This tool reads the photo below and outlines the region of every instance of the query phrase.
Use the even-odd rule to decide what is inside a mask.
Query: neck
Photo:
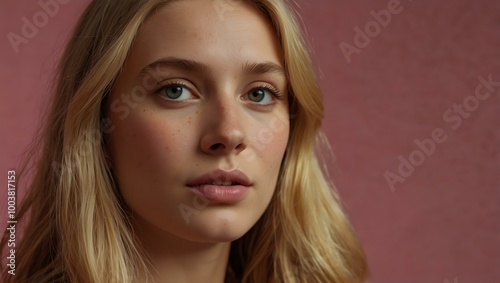
[[[231,243],[202,243],[186,240],[171,234],[164,231],[160,232],[151,226],[141,225],[136,228],[136,233],[143,246],[150,257],[150,267],[149,271],[155,283],[197,283],[202,282],[223,283],[225,279]]]

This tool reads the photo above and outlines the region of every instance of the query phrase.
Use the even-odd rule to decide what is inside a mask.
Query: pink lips
[[[235,203],[243,199],[246,195],[251,185],[252,185],[247,176],[242,172],[238,170],[228,171],[216,170],[195,179],[188,184],[188,186],[195,190],[193,191],[210,201],[222,203]]]

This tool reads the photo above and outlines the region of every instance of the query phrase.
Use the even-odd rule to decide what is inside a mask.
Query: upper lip
[[[249,179],[243,172],[238,170],[226,171],[219,169],[210,172],[199,177],[195,179],[188,183],[188,186],[197,186],[213,182],[225,182],[230,181],[245,186],[251,186],[251,183]]]

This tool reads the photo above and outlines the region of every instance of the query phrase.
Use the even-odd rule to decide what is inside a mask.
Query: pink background
[[[300,0],[303,19],[314,51],[315,61],[325,95],[326,113],[324,129],[332,144],[337,160],[330,163],[330,169],[354,225],[366,250],[372,274],[372,283],[413,282],[458,283],[500,282],[500,160],[498,154],[500,143],[500,87],[495,88],[490,98],[481,102],[457,129],[451,128],[455,124],[443,119],[443,114],[455,104],[463,104],[468,96],[474,95],[479,76],[493,75],[493,81],[500,81],[500,2],[493,0],[401,1],[402,12],[392,15],[391,21],[370,39],[370,44],[351,55],[349,64],[338,45],[342,42],[354,45],[355,27],[363,28],[374,18],[370,12],[386,9],[389,0],[363,1]],[[0,219],[6,219],[6,177],[8,169],[18,168],[18,159],[30,140],[37,126],[42,108],[45,104],[55,64],[59,57],[72,27],[88,1],[73,0],[61,7],[27,44],[22,44],[16,55],[7,37],[8,32],[21,33],[23,16],[31,19],[41,8],[37,1],[1,0],[0,5],[0,83],[1,87],[0,152],[1,156],[0,169]],[[397,173],[400,155],[407,160],[416,147],[414,141],[432,138],[431,132],[442,127],[447,137],[405,180],[391,187],[383,176],[386,171]],[[0,227],[5,228],[5,220],[0,220]]]

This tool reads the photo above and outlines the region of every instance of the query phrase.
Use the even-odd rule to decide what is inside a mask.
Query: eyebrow
[[[191,60],[178,58],[174,57],[166,57],[168,58],[163,58],[156,61],[148,65],[140,71],[139,76],[146,75],[149,71],[153,71],[159,68],[172,68],[192,72],[196,72],[200,73],[209,74],[211,69],[206,65],[202,63]]]
[[[148,65],[140,71],[139,76],[145,76],[149,71],[153,71],[159,68],[172,68],[189,72],[196,73],[201,73],[207,75],[211,74],[211,70],[209,66],[203,63],[192,60],[179,58],[175,57],[166,57],[158,60]],[[270,73],[276,73],[284,77],[286,77],[284,69],[279,65],[275,63],[266,61],[267,62],[255,63],[247,63],[242,67],[244,74],[256,75]]]
[[[248,74],[255,75],[270,73],[276,73],[284,77],[286,77],[284,69],[280,65],[270,62],[263,62],[261,63],[247,63],[243,68],[244,73]]]

